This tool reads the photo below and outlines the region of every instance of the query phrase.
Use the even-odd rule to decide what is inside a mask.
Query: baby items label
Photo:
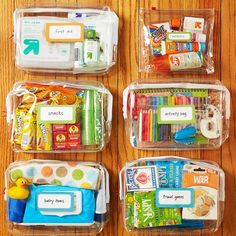
[[[173,207],[178,208],[189,207],[193,207],[194,201],[194,194],[193,189],[183,188],[176,189],[166,188],[167,189],[159,188],[156,192],[156,207],[160,207],[173,208]]]
[[[84,37],[84,25],[81,23],[47,23],[46,26],[45,30],[46,38],[48,42],[76,42],[83,41]]]
[[[82,211],[82,193],[79,191],[75,191],[73,192],[44,192],[38,193],[37,198],[37,206],[41,213],[41,214],[45,215],[49,215],[60,216],[60,217],[68,215],[77,215],[81,213]]]
[[[76,123],[76,106],[72,105],[58,105],[54,106],[50,105],[42,105],[38,106],[38,122],[44,123],[63,124],[72,124]]]
[[[147,166],[145,167],[138,167],[128,168],[126,171],[126,175],[127,191],[138,191],[136,190],[142,191],[153,190],[157,188],[158,186],[157,174],[157,170],[156,166]]]
[[[53,210],[53,211],[57,210],[64,211],[70,211],[73,209],[74,205],[73,197],[73,193],[50,193],[44,192],[46,193],[39,193],[38,196],[37,201],[37,205],[39,210],[44,210],[48,211]]]
[[[158,123],[161,124],[191,124],[195,123],[195,110],[193,105],[180,105],[178,106],[160,106],[158,109]]]

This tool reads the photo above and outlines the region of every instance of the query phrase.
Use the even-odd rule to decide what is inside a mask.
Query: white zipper
[[[4,200],[7,200],[7,194],[9,177],[9,173],[12,168],[15,168],[21,166],[25,164],[35,163],[44,164],[49,164],[49,165],[54,163],[57,164],[63,163],[63,161],[55,160],[46,160],[34,159],[30,159],[32,160],[24,161],[16,161],[10,164],[8,167],[5,172],[5,187]],[[104,190],[100,192],[104,193],[105,200],[103,204],[105,204],[104,206],[105,208],[106,203],[108,203],[110,202],[109,183],[109,175],[107,169],[102,165],[98,163],[94,162],[86,162],[78,161],[78,164],[80,164],[84,166],[91,166],[98,167],[103,173],[102,175],[104,179],[103,182],[103,186]]]
[[[43,82],[37,83],[39,82],[32,81],[31,83],[46,85],[59,85],[63,87],[68,87],[84,89],[93,89],[104,94],[107,94],[108,98],[107,111],[107,122],[111,122],[112,120],[112,111],[113,101],[113,97],[109,90],[107,89],[101,84],[100,83],[101,87],[93,85],[80,84],[82,83],[80,82],[88,82],[86,81],[80,81],[78,84],[74,83],[69,83],[65,81],[56,82],[52,81],[46,82],[45,83]],[[6,101],[7,119],[7,123],[10,123],[13,117],[12,116],[12,106],[11,97],[15,95],[17,96],[21,96],[23,92],[27,93],[31,93],[26,89],[19,88],[26,82],[19,82],[15,84],[14,85],[12,90],[7,96]]]
[[[220,168],[218,164],[212,161],[202,161],[194,160],[177,156],[162,156],[158,157],[146,157],[129,162],[123,167],[119,173],[120,196],[120,200],[123,200],[124,196],[123,185],[123,175],[125,170],[141,162],[146,162],[156,160],[154,161],[167,160],[165,161],[172,160],[180,160],[189,161],[192,163],[204,168],[206,168],[214,170],[218,172],[220,181],[219,188],[219,199],[222,201],[226,200],[225,199],[225,176],[224,171]]]
[[[139,84],[136,82],[135,82],[131,84],[123,91],[123,115],[124,119],[127,119],[127,111],[128,95],[130,90],[140,89],[144,89],[167,88],[176,88],[195,89],[210,89],[214,90],[223,91],[225,92],[226,114],[226,119],[229,119],[230,117],[230,93],[228,89],[224,86],[220,84],[219,85],[213,84],[206,84],[186,83],[159,83],[161,84],[156,83],[144,84]]]

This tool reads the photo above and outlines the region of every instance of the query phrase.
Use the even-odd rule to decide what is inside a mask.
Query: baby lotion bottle
[[[99,60],[100,52],[99,54],[100,46],[100,45],[97,39],[96,38],[96,31],[92,29],[88,29],[86,32],[86,38],[84,42],[84,60],[85,64],[96,64]]]

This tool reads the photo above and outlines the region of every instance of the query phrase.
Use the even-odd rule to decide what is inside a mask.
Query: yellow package
[[[47,151],[52,150],[52,125],[50,124],[45,123],[41,123],[37,122],[37,150],[45,150]]]
[[[21,149],[24,150],[31,150],[35,149],[35,145],[36,139],[35,137],[36,133],[36,115],[31,113],[27,113],[23,120],[24,124],[24,126],[22,130],[21,145]]]

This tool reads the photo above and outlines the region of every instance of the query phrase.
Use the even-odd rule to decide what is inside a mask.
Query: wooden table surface
[[[6,117],[5,98],[14,83],[21,80],[38,80],[54,79],[78,80],[81,76],[67,76],[51,74],[39,75],[30,75],[16,68],[14,64],[13,19],[12,15],[15,8],[28,6],[38,6],[35,0],[0,0],[0,76],[1,92],[0,107],[1,111],[0,134],[0,155],[1,161],[0,168],[0,190],[4,193],[4,172],[8,164],[16,160],[36,158],[45,159],[76,160],[96,160],[101,162],[108,168],[110,175],[110,185],[111,199],[110,208],[111,214],[109,222],[102,233],[104,235],[129,235],[125,231],[122,225],[122,217],[118,193],[118,172],[126,162],[140,157],[166,155],[178,155],[198,159],[214,160],[220,164],[224,170],[226,175],[226,197],[224,219],[221,227],[214,235],[236,235],[236,163],[233,150],[236,146],[235,119],[234,109],[236,105],[234,101],[236,94],[236,53],[236,20],[235,16],[236,0],[148,0],[144,1],[128,0],[91,0],[90,2],[96,5],[108,5],[116,12],[120,20],[118,60],[117,65],[112,69],[108,75],[97,77],[82,77],[103,82],[110,90],[114,97],[113,122],[113,127],[111,141],[103,152],[95,154],[62,154],[56,155],[34,154],[17,154],[13,153],[9,141],[9,128],[6,122]],[[209,76],[205,75],[202,79],[206,78],[219,79],[228,87],[231,92],[231,104],[232,108],[231,119],[230,137],[222,147],[222,149],[211,151],[135,151],[130,145],[126,136],[124,123],[122,115],[122,93],[124,88],[131,82],[137,80],[139,76],[144,76],[138,74],[138,11],[139,7],[176,8],[190,9],[215,8],[214,43],[214,57],[216,72]],[[1,235],[8,235],[7,230],[5,204],[2,193],[0,208],[0,231]],[[43,2],[50,3],[55,6],[68,6],[68,4],[75,4],[80,1],[72,0],[45,0],[37,2]],[[191,77],[197,77],[194,73]]]

